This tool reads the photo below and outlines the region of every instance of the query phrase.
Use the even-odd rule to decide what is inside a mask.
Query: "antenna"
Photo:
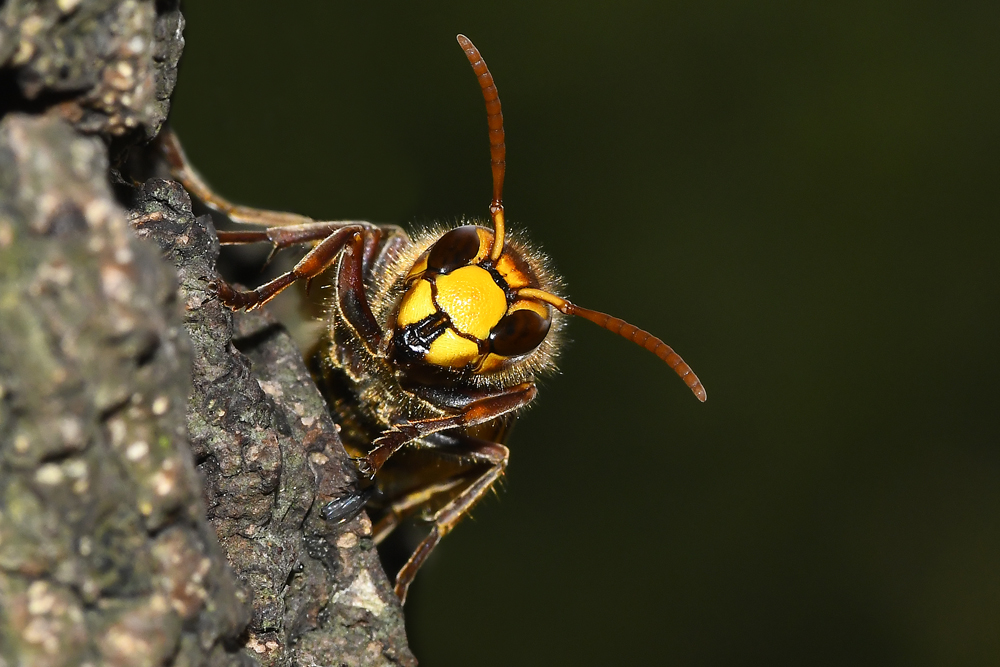
[[[494,238],[489,257],[492,262],[498,261],[503,251],[505,234],[504,213],[502,194],[505,171],[505,137],[501,107],[497,89],[492,76],[478,49],[466,36],[460,34],[456,37],[476,75],[483,94],[487,112],[493,182],[493,196],[490,206],[490,213],[494,227]]]
[[[518,291],[518,296],[543,302],[551,305],[565,314],[579,316],[627,339],[653,353],[670,366],[692,391],[697,398],[703,402],[707,399],[707,392],[689,365],[668,345],[660,339],[645,331],[623,320],[598,311],[587,309],[573,304],[567,300],[536,288],[523,288]]]

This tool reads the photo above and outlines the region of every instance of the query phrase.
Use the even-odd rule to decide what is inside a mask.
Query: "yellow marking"
[[[426,271],[428,258],[430,250],[427,250],[417,259],[407,276],[407,280],[420,275]]]
[[[459,368],[475,360],[478,356],[478,346],[470,340],[463,338],[450,329],[446,329],[443,333],[431,343],[428,353],[424,357],[427,362],[435,365]]]
[[[492,218],[494,224],[495,236],[495,240],[491,249],[490,258],[495,262],[499,259],[504,248],[505,232],[504,211],[501,203],[495,210],[491,204]]]
[[[488,271],[478,266],[466,266],[436,278],[437,294],[437,302],[443,311],[449,315],[452,323],[458,331],[472,335],[481,340],[485,340],[492,329],[506,312],[507,306],[505,293],[496,283]]]
[[[546,305],[533,301],[522,299],[512,304],[509,310],[509,313],[519,310],[530,310],[534,312],[544,319],[550,319],[550,314]]]
[[[476,230],[479,237],[480,247],[478,254],[468,263],[473,264],[478,264],[487,257],[493,241],[494,235],[491,231],[482,227],[477,227]]]
[[[509,252],[505,252],[499,259],[496,265],[496,269],[505,279],[510,287],[516,290],[521,288],[530,286],[532,282],[529,276],[517,267]]]
[[[523,288],[518,290],[518,296],[529,299],[533,299],[550,304],[565,314],[572,314],[573,306],[567,300],[545,291],[534,288]]]
[[[427,316],[433,314],[436,310],[432,296],[431,285],[426,279],[418,279],[403,296],[397,318],[397,323],[400,327],[409,325],[418,322]]]
[[[488,373],[498,369],[509,358],[493,353],[489,353],[483,362],[479,369],[479,373]]]

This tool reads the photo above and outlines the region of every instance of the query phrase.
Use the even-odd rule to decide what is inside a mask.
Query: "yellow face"
[[[447,233],[417,261],[407,277],[408,286],[397,312],[394,342],[405,359],[433,366],[455,369],[469,367],[475,372],[486,373],[500,368],[505,360],[528,353],[537,347],[548,332],[550,321],[549,306],[516,297],[516,290],[538,284],[525,265],[508,247],[496,262],[491,262],[487,255],[492,243],[492,231],[481,227],[464,226]]]

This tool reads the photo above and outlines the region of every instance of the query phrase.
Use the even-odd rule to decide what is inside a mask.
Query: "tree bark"
[[[157,134],[165,121],[183,42],[183,19],[175,3],[132,0],[40,3],[10,0],[0,8],[0,391],[0,665],[416,664],[406,644],[401,609],[380,567],[365,514],[336,527],[318,517],[323,505],[352,489],[356,477],[327,409],[288,334],[265,314],[233,316],[212,293],[218,244],[210,218],[193,216],[188,194],[175,182],[151,178],[141,185],[109,185],[110,168]]]

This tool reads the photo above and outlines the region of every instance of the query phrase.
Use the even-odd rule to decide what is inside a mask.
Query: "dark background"
[[[236,201],[333,219],[357,218],[408,225],[486,215],[490,189],[485,113],[479,90],[453,35],[466,32],[484,53],[502,94],[508,142],[507,213],[556,259],[576,302],[623,317],[663,337],[694,367],[709,391],[704,406],[653,356],[585,322],[573,322],[561,374],[545,381],[536,406],[517,424],[505,487],[446,539],[416,580],[407,609],[412,646],[424,665],[674,664],[679,665],[979,665],[1000,663],[1000,452],[998,448],[998,232],[1000,5],[995,3],[857,2],[458,3],[379,5],[216,1],[186,3],[187,42],[172,119],[194,163],[219,190]]]

